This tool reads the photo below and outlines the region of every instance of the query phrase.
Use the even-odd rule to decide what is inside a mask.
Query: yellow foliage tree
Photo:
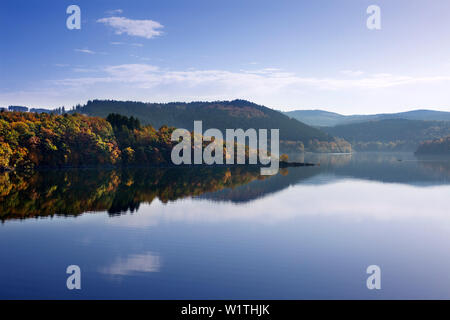
[[[282,154],[280,157],[280,161],[284,162],[288,162],[289,158],[290,157],[286,154]]]

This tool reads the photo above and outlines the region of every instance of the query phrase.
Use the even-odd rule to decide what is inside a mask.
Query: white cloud
[[[360,76],[364,74],[364,72],[360,70],[342,70],[341,73],[348,76]]]
[[[167,69],[140,62],[142,63],[126,64],[96,67],[92,73],[87,72],[69,76],[65,78],[46,81],[28,91],[0,93],[0,104],[21,104],[33,106],[47,106],[72,105],[94,98],[159,102],[182,101],[245,99],[281,110],[290,110],[315,106],[347,114],[358,113],[375,113],[401,111],[426,107],[438,110],[448,111],[448,86],[450,82],[450,76],[444,73],[440,75],[398,75],[385,73],[365,74],[357,77],[350,77],[339,74],[327,77],[316,77],[289,72],[274,68],[262,68],[250,70],[190,69]],[[135,56],[136,61],[143,61],[144,57]],[[91,68],[87,66],[78,66],[83,69]]]
[[[102,23],[113,28],[118,35],[125,34],[132,36],[142,37],[150,39],[163,33],[159,30],[164,27],[158,22],[151,20],[134,20],[123,17],[109,17],[107,18],[98,19],[97,22]]]
[[[75,49],[76,52],[78,52],[90,54],[95,54],[95,52],[91,50],[87,49]]]
[[[95,72],[97,70],[89,68],[85,68],[75,67],[76,68],[72,68],[72,71],[76,72],[83,73]]]
[[[112,10],[109,10],[105,12],[110,15],[121,14],[123,13],[123,10],[121,9],[116,9]]]
[[[155,66],[147,64],[122,64],[124,65],[108,66],[103,69],[105,75],[101,77],[78,78],[59,80],[58,84],[77,85],[108,82],[131,83],[138,88],[149,88],[159,85],[181,84],[186,87],[193,88],[197,87],[212,86],[219,91],[230,91],[227,89],[233,89],[235,93],[248,92],[270,92],[300,88],[313,88],[321,90],[364,89],[378,89],[406,85],[432,83],[450,81],[450,76],[410,76],[386,74],[374,74],[354,79],[331,77],[320,78],[316,77],[306,77],[274,68],[268,68],[253,70],[228,71],[224,70],[162,70]]]
[[[143,47],[143,44],[139,43],[131,43],[121,42],[113,41],[115,42],[110,42],[111,45],[128,45],[134,47]]]

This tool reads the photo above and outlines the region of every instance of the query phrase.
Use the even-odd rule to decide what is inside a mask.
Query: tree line
[[[172,144],[170,140],[173,129],[163,125],[158,131],[151,126],[141,126],[138,119],[124,117],[117,115],[111,115],[108,120],[97,117],[91,117],[75,113],[62,115],[42,113],[8,112],[0,112],[0,170],[14,169],[18,168],[27,169],[38,167],[88,166],[95,165],[110,165],[134,163],[146,163],[158,164],[169,163]]]
[[[450,155],[450,136],[448,136],[443,138],[432,140],[426,141],[422,143],[421,143],[416,152],[416,154],[425,154],[446,155]]]

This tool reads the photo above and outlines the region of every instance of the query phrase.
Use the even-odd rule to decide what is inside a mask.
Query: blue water
[[[268,179],[258,180],[213,192],[206,192],[162,202],[158,196],[152,202],[135,199],[139,204],[136,210],[122,210],[121,214],[108,214],[107,210],[87,209],[77,216],[36,217],[23,219],[7,218],[0,226],[0,297],[5,299],[101,299],[117,298],[134,299],[367,299],[450,299],[450,159],[418,159],[409,154],[310,155],[312,161],[320,162],[320,167],[292,168]],[[66,267],[77,264],[81,269],[81,290],[68,290],[66,286]],[[381,269],[381,290],[368,290],[366,286],[366,267],[377,264]],[[20,205],[12,203],[6,210],[13,211]],[[60,196],[55,202],[68,200]]]

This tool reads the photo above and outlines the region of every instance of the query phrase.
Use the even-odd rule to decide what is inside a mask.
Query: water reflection
[[[416,158],[413,154],[399,153],[361,153],[350,155],[326,155],[310,154],[290,155],[291,160],[317,163],[320,166],[282,169],[279,174],[270,177],[259,175],[258,168],[247,167],[199,168],[179,168],[161,169],[137,168],[117,170],[56,170],[35,172],[30,174],[23,174],[8,172],[0,174],[0,217],[1,221],[37,217],[50,217],[56,215],[75,216],[88,212],[107,212],[112,216],[128,212],[136,212],[142,203],[150,204],[156,199],[163,203],[186,198],[205,199],[224,202],[243,203],[266,197],[296,184],[321,184],[344,178],[353,178],[384,182],[426,186],[450,184],[450,162],[448,158]]]
[[[25,176],[12,173],[2,174],[0,186],[1,214],[5,223],[0,226],[0,242],[9,244],[0,247],[0,298],[115,299],[346,299],[449,298],[450,239],[449,160],[442,158],[417,158],[409,154],[301,155],[305,161],[321,162],[319,167],[289,168],[272,177],[260,177],[258,168],[228,168],[93,170],[75,170],[38,172]],[[82,291],[76,292],[67,290],[65,269],[72,263],[82,268]],[[375,292],[366,288],[366,267],[377,263],[382,269],[382,290]],[[78,218],[28,219],[24,221],[5,221],[55,215],[76,215]],[[78,215],[98,211],[102,213]]]
[[[389,184],[364,180],[344,179],[331,179],[325,183],[326,176],[321,177],[317,176],[307,183],[296,184],[276,194],[257,199],[248,204],[237,204],[230,201],[220,203],[215,203],[205,199],[188,199],[172,203],[169,207],[158,201],[141,207],[139,215],[126,215],[117,220],[111,219],[109,223],[120,227],[145,228],[177,223],[186,224],[217,225],[230,222],[249,225],[272,225],[287,222],[306,217],[326,217],[354,222],[363,220],[376,221],[404,221],[425,219],[440,221],[440,227],[450,230],[450,204],[446,199],[450,191],[450,185],[424,188],[405,184]]]
[[[450,157],[417,157],[411,153],[356,153],[351,155],[334,155],[318,154],[306,156],[306,161],[314,161],[321,164],[322,172],[327,172],[340,177],[347,177],[391,183],[400,183],[412,185],[430,186],[435,185],[450,184]]]
[[[85,170],[45,171],[35,172],[31,174],[21,174],[13,172],[2,173],[0,177],[0,216],[3,221],[9,219],[59,215],[76,216],[86,212],[106,211],[111,215],[137,211],[141,203],[151,203],[155,198],[165,203],[186,197],[200,195],[206,192],[211,192],[244,184],[257,179],[265,179],[265,176],[259,176],[259,168],[233,167],[231,168],[195,168],[149,169],[141,168],[117,170]]]
[[[142,254],[134,254],[127,256],[124,260],[122,257],[118,257],[111,265],[99,269],[100,273],[106,274],[114,276],[123,276],[141,272],[142,273],[155,272],[159,272],[161,267],[161,261],[160,257],[156,254],[151,252],[147,252]]]

